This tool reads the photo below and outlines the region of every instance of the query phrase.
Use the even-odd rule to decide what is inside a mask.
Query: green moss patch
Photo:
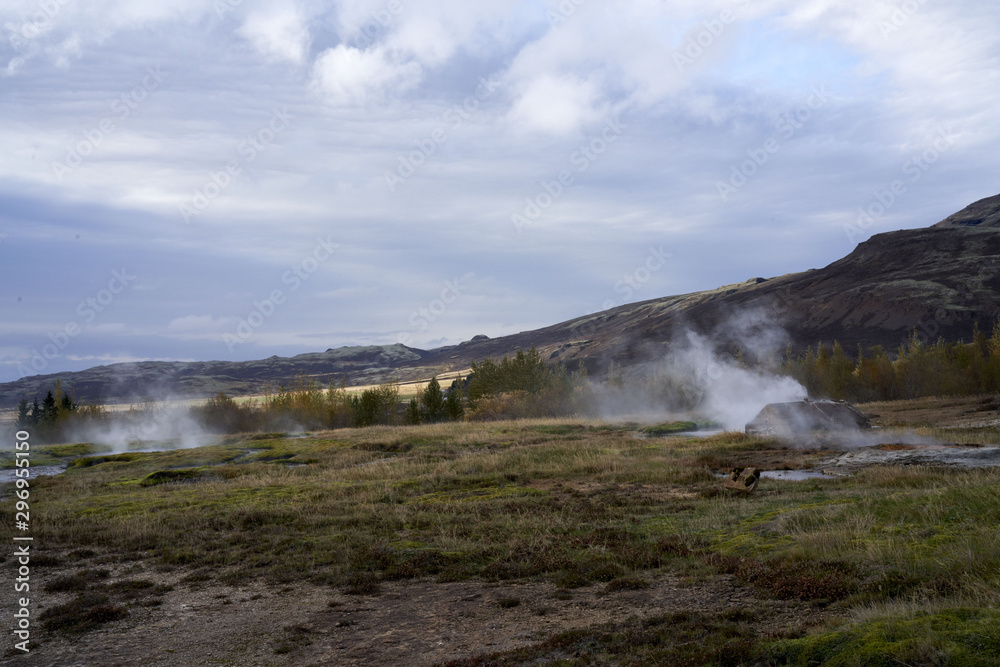
[[[140,453],[122,453],[124,454],[85,457],[73,460],[69,463],[68,467],[72,469],[79,469],[102,465],[108,463],[129,463],[138,460],[144,456]]]
[[[694,421],[680,421],[676,422],[664,423],[645,427],[639,430],[647,436],[662,436],[695,431],[699,429],[698,423]]]
[[[180,469],[156,471],[145,476],[139,483],[140,486],[147,487],[170,483],[188,482],[197,481],[205,476],[205,471],[195,468],[189,468],[187,469]]]
[[[989,609],[958,609],[916,614],[902,618],[872,620],[832,632],[775,643],[766,649],[763,656],[773,665],[822,665],[832,667],[896,667],[900,665],[939,665],[945,667],[985,667],[1000,664],[1000,611]]]
[[[361,443],[353,447],[357,450],[371,452],[402,453],[412,451],[414,445],[408,442],[400,443],[398,442],[384,443],[375,442],[377,443]]]

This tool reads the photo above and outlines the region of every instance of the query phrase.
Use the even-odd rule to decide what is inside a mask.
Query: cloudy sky
[[[532,329],[623,303],[825,266],[874,233],[932,224],[975,200],[998,193],[997,156],[1000,152],[1000,4],[967,1],[777,0],[344,0],[0,0],[0,381],[136,359],[248,359],[315,351],[344,345],[404,343],[423,348]]]

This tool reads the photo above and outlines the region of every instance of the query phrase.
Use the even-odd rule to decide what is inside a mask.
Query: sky
[[[931,225],[979,199],[1000,193],[996,156],[1000,153],[1000,5],[962,0],[678,0],[477,0],[0,0],[0,381],[135,360],[246,360],[354,345],[404,344],[422,349],[531,330],[618,305],[826,266],[875,233]]]

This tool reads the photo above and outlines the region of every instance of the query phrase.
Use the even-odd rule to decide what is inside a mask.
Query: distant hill
[[[78,401],[112,403],[151,399],[208,397],[224,391],[233,396],[256,394],[268,388],[294,384],[298,378],[313,378],[325,382],[346,380],[349,384],[365,384],[380,381],[400,367],[410,364],[418,366],[427,353],[400,345],[386,346],[345,347],[320,353],[308,353],[289,358],[273,356],[267,359],[244,362],[213,361],[205,362],[151,362],[123,363],[96,367],[81,371],[29,377],[0,385],[0,407],[11,407],[24,397],[44,396],[59,378],[65,387],[73,387]]]
[[[207,397],[221,391],[236,395],[257,393],[268,386],[291,383],[297,375],[361,385],[392,377],[406,381],[466,367],[470,361],[499,356],[534,346],[548,359],[574,367],[581,363],[592,373],[602,373],[613,360],[625,368],[664,354],[678,335],[688,328],[713,336],[720,344],[736,347],[763,317],[784,329],[794,350],[838,340],[848,349],[881,345],[893,352],[914,329],[927,339],[970,339],[975,324],[988,333],[1000,310],[1000,195],[975,203],[929,228],[880,234],[857,246],[852,253],[824,268],[769,279],[757,278],[712,290],[630,304],[535,330],[497,338],[478,336],[462,344],[426,351],[401,346],[349,347],[292,357],[246,362],[146,362],[103,366],[79,372],[26,378],[0,385],[0,407],[11,407],[22,396],[44,395],[59,376],[66,385],[74,385],[79,400],[116,402],[143,396]]]

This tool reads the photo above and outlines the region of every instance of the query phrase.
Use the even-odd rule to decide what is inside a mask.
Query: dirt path
[[[385,584],[379,597],[347,596],[313,584],[279,588],[256,584],[238,588],[212,583],[181,583],[182,573],[162,574],[135,563],[114,567],[109,582],[123,575],[175,586],[173,590],[163,594],[157,607],[132,606],[128,616],[72,639],[35,628],[41,644],[28,655],[13,655],[4,646],[4,663],[14,665],[107,666],[272,665],[429,665],[449,660],[529,645],[566,630],[678,611],[711,612],[738,608],[756,610],[769,629],[820,624],[829,614],[807,604],[762,599],[725,575],[692,585],[670,575],[657,576],[645,590],[606,593],[603,584],[567,591],[539,582],[499,585],[476,582],[438,583],[426,580]],[[42,593],[39,597],[48,607],[67,601],[72,595]],[[66,570],[46,573],[48,578],[67,574]]]

